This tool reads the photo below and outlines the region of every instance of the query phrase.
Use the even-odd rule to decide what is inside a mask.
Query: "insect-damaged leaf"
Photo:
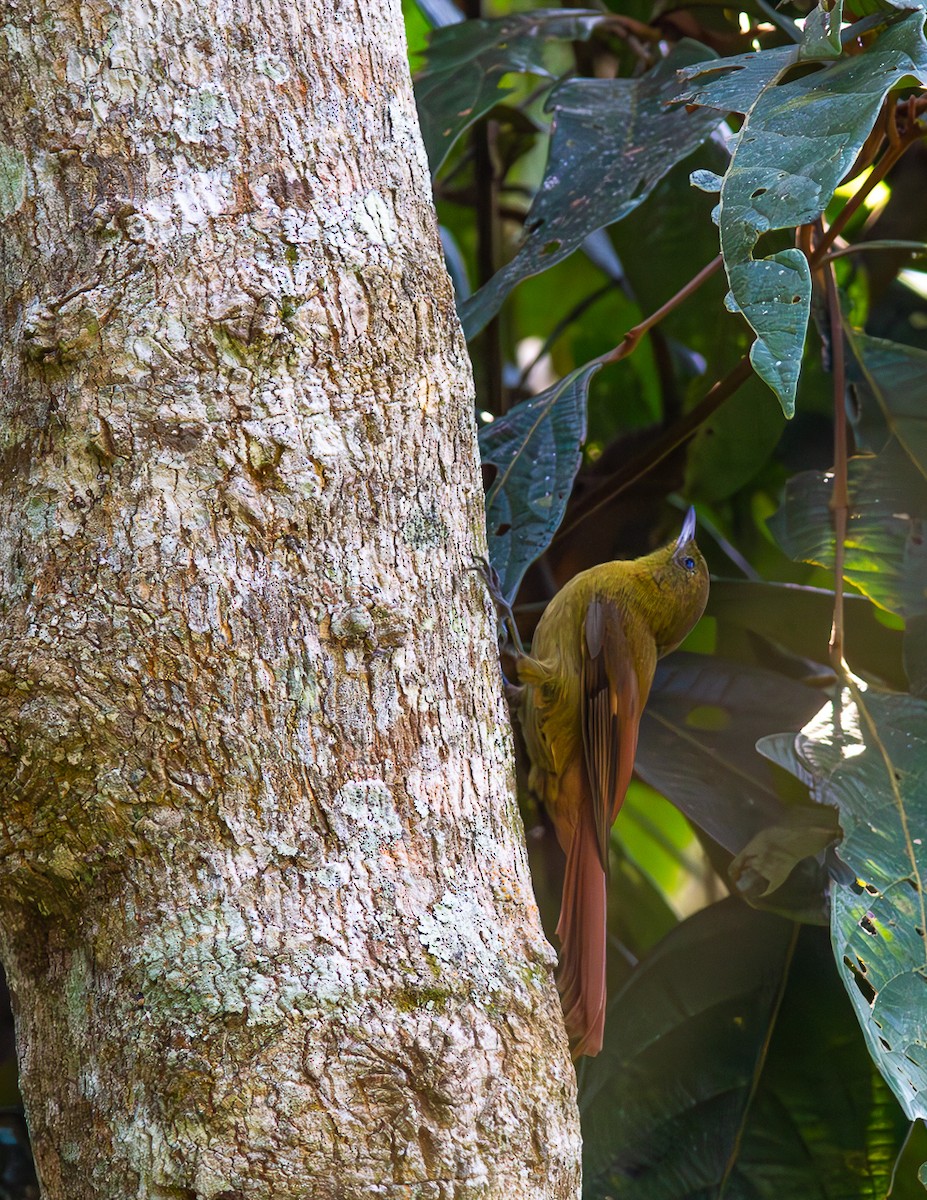
[[[927,781],[927,704],[908,695],[862,691],[852,685],[841,692],[837,706],[829,705],[797,735],[780,735],[764,740],[759,747],[769,758],[810,783],[818,799],[837,807],[844,836],[837,852],[859,881],[851,885],[833,882],[831,932],[837,965],[860,1021],[871,1055],[910,1118],[927,1117]]]
[[[544,61],[546,45],[553,39],[575,41],[587,39],[604,14],[591,11],[537,10],[499,18],[465,21],[434,30],[425,57],[425,66],[415,81],[415,94],[424,142],[432,173],[437,172],[457,138],[511,90],[500,86],[501,77],[513,71],[549,75]]]
[[[483,466],[494,466],[497,472],[486,495],[487,531],[490,562],[498,573],[504,595],[511,602],[529,565],[544,551],[561,521],[580,459],[586,428],[586,396],[590,378],[599,368],[595,364],[576,370],[549,389],[521,403],[480,430],[479,441]]]
[[[923,36],[924,13],[918,10],[897,21],[861,53],[848,54],[798,78],[781,82],[778,69],[748,110],[729,167],[721,183],[718,216],[721,245],[730,286],[730,307],[741,312],[758,335],[750,354],[756,371],[777,395],[787,416],[792,416],[810,307],[811,277],[806,257],[797,249],[787,249],[756,260],[752,254],[762,234],[811,222],[821,214],[870,132],[888,91],[906,77],[927,78],[927,45]],[[698,79],[685,97],[688,103],[698,103]],[[738,79],[718,77],[720,87],[737,87]],[[698,180],[699,186],[710,186],[710,181]],[[711,103],[718,103],[717,86]]]
[[[675,72],[681,66],[710,57],[712,52],[698,43],[683,40],[666,59],[640,79],[574,79],[560,85],[551,93],[547,106],[554,114],[552,138],[545,175],[526,221],[526,238],[514,259],[461,307],[461,316],[468,339],[473,337],[498,311],[509,292],[522,280],[566,259],[593,231],[620,220],[636,208],[671,167],[701,144],[719,122],[718,114],[702,111],[667,110],[666,103],[678,89]]]

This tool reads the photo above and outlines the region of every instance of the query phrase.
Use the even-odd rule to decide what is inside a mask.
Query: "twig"
[[[830,332],[830,350],[833,379],[834,433],[834,458],[833,489],[830,505],[833,516],[835,534],[834,579],[834,615],[829,645],[830,661],[838,675],[843,675],[847,669],[844,660],[844,579],[845,543],[849,509],[845,358],[842,314],[833,266],[828,264],[817,267],[826,294]],[[816,224],[823,241],[824,233],[823,220],[819,219]]]
[[[841,234],[867,197],[884,178],[909,147],[924,135],[917,122],[917,116],[922,106],[919,98],[913,97],[889,113],[887,124],[888,147],[867,178],[849,199],[815,248],[812,265],[817,265],[823,258],[836,238]],[[906,116],[907,122],[903,130],[899,126],[899,109]]]
[[[723,259],[719,254],[658,309],[627,332],[621,343],[612,350],[591,361],[603,364],[614,363],[626,357],[636,349],[642,337],[698,289],[722,267]]]
[[[587,497],[570,523],[559,530],[552,541],[557,541],[568,534],[580,524],[636,482],[677,448],[685,443],[697,430],[750,376],[753,370],[749,355],[745,355],[731,371],[715,384],[698,404],[615,475],[610,482]]]

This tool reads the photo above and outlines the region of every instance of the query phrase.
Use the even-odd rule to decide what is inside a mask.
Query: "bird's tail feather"
[[[606,878],[600,861],[597,836],[589,806],[584,804],[568,850],[561,909],[557,932],[561,940],[560,962],[557,980],[567,1029],[573,1048],[573,1057],[596,1055],[602,1049],[606,1002]]]

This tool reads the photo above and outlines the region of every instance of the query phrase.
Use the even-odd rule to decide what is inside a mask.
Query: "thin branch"
[[[600,299],[609,293],[615,285],[614,281],[609,281],[579,301],[564,317],[559,320],[538,351],[521,371],[518,382],[518,390],[524,387],[529,374],[556,342],[570,326]]]
[[[848,479],[848,448],[846,406],[846,385],[843,322],[834,270],[830,264],[818,267],[819,277],[823,282],[827,303],[830,332],[830,351],[833,382],[834,438],[834,458],[833,489],[830,505],[833,516],[835,534],[834,581],[834,614],[829,646],[831,664],[839,676],[845,672],[844,651],[844,578],[845,544],[849,506]],[[819,219],[816,226],[824,239],[823,221]]]
[[[839,258],[863,252],[908,250],[915,256],[927,256],[927,243],[922,242],[895,240],[872,240],[874,241],[844,244],[826,254],[820,261],[821,265],[825,265]]]
[[[842,232],[876,186],[883,181],[891,169],[910,146],[925,135],[916,118],[923,107],[923,98],[913,96],[909,101],[903,102],[890,111],[887,123],[887,133],[889,145],[866,179],[849,199],[815,248],[813,267],[821,261],[835,240]],[[903,129],[899,123],[902,116],[906,119]]]
[[[718,255],[692,278],[673,296],[649,316],[628,331],[620,344],[610,351],[593,360],[604,365],[619,361],[633,352],[637,347],[642,337],[698,289],[721,268],[723,261],[722,256]]]
[[[570,523],[559,530],[552,541],[558,541],[645,475],[650,470],[690,438],[698,429],[751,375],[753,370],[749,355],[745,355],[731,371],[714,385],[702,400],[689,412],[633,459],[606,484],[587,497]]]
[[[916,1121],[911,1121],[906,1134],[900,1146],[893,1165],[888,1188],[885,1194],[884,1200],[889,1200],[895,1185],[897,1173],[900,1163],[917,1123]]]

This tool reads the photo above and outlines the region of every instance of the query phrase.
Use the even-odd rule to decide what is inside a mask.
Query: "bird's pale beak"
[[[686,545],[694,539],[696,527],[696,513],[694,507],[690,507],[687,513],[675,548],[680,549]]]

